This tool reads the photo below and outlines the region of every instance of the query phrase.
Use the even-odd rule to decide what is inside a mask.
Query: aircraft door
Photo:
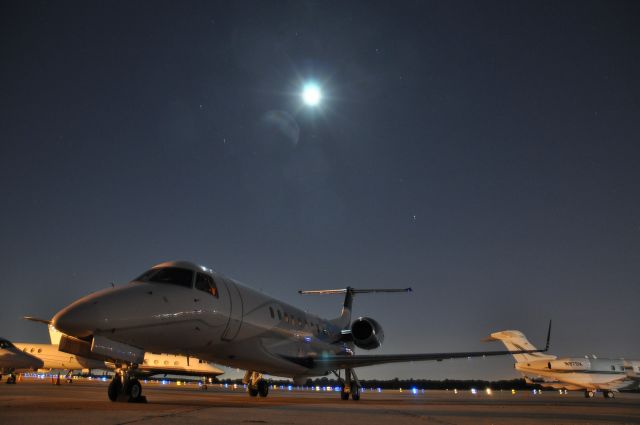
[[[229,319],[226,328],[222,334],[221,339],[224,341],[232,341],[238,334],[242,325],[243,313],[243,300],[237,285],[228,279],[216,279],[224,285],[222,285],[226,290],[226,294],[229,301]]]

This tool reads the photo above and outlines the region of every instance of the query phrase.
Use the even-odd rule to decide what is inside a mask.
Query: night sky
[[[357,296],[354,314],[374,316],[385,328],[386,342],[378,354],[503,349],[502,345],[479,342],[493,330],[520,329],[542,346],[548,320],[553,318],[552,353],[639,358],[640,242],[640,5],[639,1],[514,2],[410,2],[332,1],[136,2],[1,1],[0,8],[0,283],[1,287],[0,334],[15,341],[47,342],[46,327],[21,320],[23,314],[48,318],[75,299],[113,283],[124,284],[155,263],[178,258],[202,263],[274,296],[326,316],[337,316],[342,297],[301,297],[296,290],[345,287],[414,287],[414,293]],[[510,357],[383,366],[359,370],[360,377],[516,378]],[[299,93],[307,80],[321,86],[324,98],[317,107],[304,106]]]

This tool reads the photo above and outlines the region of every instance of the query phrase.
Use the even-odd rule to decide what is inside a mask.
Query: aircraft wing
[[[527,354],[547,352],[549,348],[551,331],[551,322],[550,320],[547,334],[546,347],[541,349],[510,351],[509,350],[493,351],[457,352],[405,354],[387,355],[323,355],[305,360],[305,366],[312,368],[323,368],[326,370],[331,370],[369,366],[392,363],[419,361],[441,361],[447,359],[498,356],[504,355]]]
[[[328,370],[342,369],[393,363],[419,361],[440,361],[448,359],[496,356],[542,352],[546,350],[534,350],[512,351],[505,350],[503,351],[460,352],[440,353],[397,354],[385,355],[338,355],[328,356],[324,355],[320,357],[309,359],[313,367],[324,367]]]

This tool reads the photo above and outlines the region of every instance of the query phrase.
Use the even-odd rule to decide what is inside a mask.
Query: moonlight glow
[[[316,84],[309,83],[304,86],[302,94],[302,98],[305,104],[311,106],[315,106],[319,104],[321,100],[322,96],[320,89]]]

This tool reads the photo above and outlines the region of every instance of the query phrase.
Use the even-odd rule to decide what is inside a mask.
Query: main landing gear
[[[260,396],[261,397],[267,397],[269,392],[269,385],[268,381],[264,379],[262,374],[258,372],[247,371],[243,379],[243,383],[247,385],[247,390],[248,394],[252,397]]]
[[[338,373],[338,378],[343,384],[340,395],[342,400],[348,400],[350,395],[351,395],[352,400],[356,401],[360,400],[360,392],[361,386],[357,377],[354,370],[349,368],[345,370],[345,377],[344,382]]]
[[[134,402],[146,402],[146,397],[142,396],[142,388],[139,381],[134,374],[136,366],[125,369],[127,370],[117,369],[115,374],[108,387],[108,397],[113,402],[119,401]]]
[[[610,390],[604,390],[603,393],[604,398],[614,398],[615,396],[614,392]]]

